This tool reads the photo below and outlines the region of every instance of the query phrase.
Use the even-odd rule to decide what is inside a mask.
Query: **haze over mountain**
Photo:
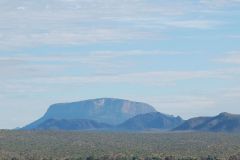
[[[33,129],[45,121],[50,119],[54,119],[58,120],[65,119],[65,120],[70,119],[70,120],[75,119],[84,119],[93,120],[98,122],[107,123],[113,125],[119,124],[139,114],[142,114],[152,112],[156,112],[156,111],[152,106],[145,103],[135,102],[126,100],[110,98],[102,98],[98,99],[95,99],[77,102],[69,103],[65,103],[55,104],[49,107],[48,111],[46,113],[43,117],[36,121],[30,124],[23,128],[24,129]]]
[[[141,130],[156,130],[154,129],[163,130],[167,130],[172,129],[183,123],[183,119],[180,117],[179,116],[177,117],[172,116],[157,112],[153,112],[151,113],[141,114],[131,118],[118,126],[119,129],[126,130],[136,130],[134,131]]]
[[[190,119],[186,121],[181,125],[175,128],[174,131],[201,131],[220,132],[240,132],[240,115],[233,114],[227,113],[222,113],[214,117],[199,117]]]
[[[93,120],[83,119],[49,119],[41,123],[32,130],[63,130],[67,131],[80,130],[78,131],[85,130],[101,130],[122,131],[140,131],[159,130],[164,131],[169,130],[174,128],[180,124],[184,122],[183,121],[180,117],[176,117],[164,114],[157,112],[150,112],[152,113],[141,114],[129,119],[122,123],[118,125],[110,125],[106,123],[101,123]]]
[[[63,119],[58,120],[56,119],[48,119],[39,125],[33,130],[63,130],[67,131],[82,130],[89,130],[106,129],[111,128],[112,126],[108,124],[104,123],[100,123],[92,120],[82,119],[67,119],[69,120]]]
[[[181,117],[164,114],[156,111],[153,106],[143,103],[120,99],[108,98],[102,98],[98,99],[92,99],[83,101],[68,103],[62,103],[51,105],[45,115],[36,121],[20,129],[23,130],[64,130],[68,131],[75,130],[100,130],[123,131],[153,131],[151,130],[160,131],[193,131],[216,132],[240,132],[240,115],[226,113],[222,113],[214,117],[200,117],[192,118],[186,121],[184,121]]]
[[[40,117],[47,109],[48,105],[57,102],[65,102],[96,97],[118,97],[143,101],[155,106],[160,112],[174,114],[188,119],[194,117],[215,115],[221,112],[240,113],[240,87],[239,83],[240,75],[240,49],[239,45],[240,39],[240,0],[128,0],[0,0],[0,103],[0,129],[10,129],[27,124]]]

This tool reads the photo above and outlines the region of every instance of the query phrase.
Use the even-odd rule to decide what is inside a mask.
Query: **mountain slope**
[[[55,119],[48,119],[36,127],[35,130],[63,130],[67,131],[82,130],[88,130],[105,129],[110,128],[113,126],[104,123],[100,123],[92,120],[81,119],[77,119],[69,120],[63,119],[59,120]]]
[[[100,122],[107,123],[113,125],[121,123],[130,118],[135,116],[135,115],[147,113],[156,111],[153,107],[147,104],[143,103],[130,101],[126,100],[109,98],[103,98],[99,99],[95,99],[83,101],[78,102],[68,103],[55,104],[51,106],[50,107],[44,116],[38,120],[30,124],[22,129],[29,130],[33,129],[43,122],[49,119],[89,119],[94,120]]]
[[[175,128],[174,131],[186,131],[190,130],[195,131],[201,131],[220,132],[240,132],[240,115],[226,113],[222,113],[214,117],[203,117],[193,118],[186,121],[181,125]]]
[[[180,117],[176,117],[168,115],[163,114],[158,112],[151,112],[153,113],[141,114],[136,116],[132,118],[117,126],[118,129],[127,130],[150,130],[154,129],[163,130],[168,130],[174,128],[182,123],[183,121]]]

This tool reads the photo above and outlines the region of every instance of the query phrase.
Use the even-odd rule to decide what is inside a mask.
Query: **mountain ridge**
[[[226,113],[228,112],[223,112],[213,117],[197,117],[187,120],[181,125],[172,130],[174,131],[201,131],[220,132],[240,132],[240,115],[236,114]]]
[[[34,130],[62,130],[69,131],[86,130],[90,130],[103,129],[107,129],[112,127],[111,125],[104,123],[97,122],[93,120],[81,119],[48,119],[36,127]]]
[[[151,129],[158,130],[167,130],[172,129],[177,126],[181,124],[183,121],[183,119],[182,118],[178,116],[176,117],[158,112],[152,112],[150,113],[149,113],[137,115],[135,117],[131,118],[128,120],[117,126],[119,128],[125,130],[140,130],[138,131],[145,130],[153,130]]]

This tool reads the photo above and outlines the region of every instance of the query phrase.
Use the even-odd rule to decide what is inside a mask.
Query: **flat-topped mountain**
[[[141,131],[142,130],[169,130],[174,128],[178,126],[183,123],[183,119],[178,116],[179,117],[176,117],[157,112],[153,112],[151,113],[141,114],[134,117],[117,126],[118,129],[127,130]]]
[[[201,131],[220,132],[240,132],[240,115],[227,113],[222,113],[214,117],[199,117],[190,119],[186,121],[181,125],[175,128],[174,131]]]
[[[30,124],[23,128],[24,129],[33,129],[37,127],[39,125],[47,120],[52,119],[60,120],[61,119],[66,119],[64,120],[73,119],[86,119],[109,124],[114,125],[119,124],[139,114],[143,114],[151,112],[156,112],[156,111],[152,106],[145,103],[135,102],[127,100],[110,98],[102,98],[98,99],[94,99],[76,102],[70,103],[62,103],[51,105],[46,113],[43,117],[36,121]]]

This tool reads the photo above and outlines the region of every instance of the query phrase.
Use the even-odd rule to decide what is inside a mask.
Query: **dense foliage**
[[[236,134],[210,133],[131,133],[80,132],[41,132],[19,131],[0,131],[0,159],[13,159],[17,160],[34,159],[50,159],[89,160],[136,160],[159,160],[157,159],[166,160],[174,160],[178,159],[187,160],[199,159],[208,160],[221,159],[238,160],[240,156],[236,154],[240,152],[240,135]]]

